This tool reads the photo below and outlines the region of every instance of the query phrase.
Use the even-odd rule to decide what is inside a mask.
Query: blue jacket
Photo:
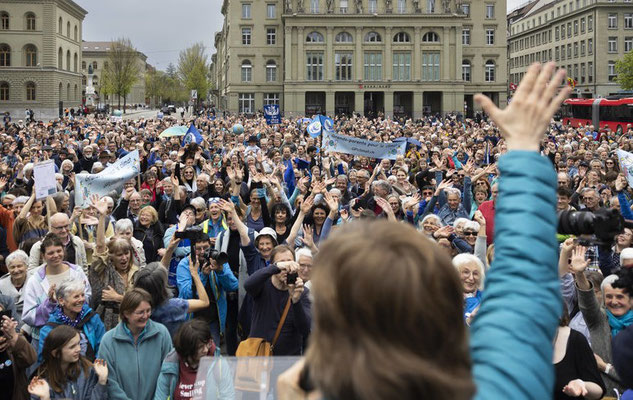
[[[238,290],[238,281],[228,264],[224,263],[222,271],[217,272],[213,270],[209,275],[205,275],[201,270],[197,271],[204,286],[211,278],[210,286],[212,290],[218,310],[218,314],[220,319],[220,330],[223,334],[225,327],[227,311],[226,292]],[[177,272],[178,297],[184,299],[193,299],[193,284],[191,274],[189,270],[189,258],[183,258],[178,265]]]
[[[220,351],[218,347],[209,368],[205,382],[205,391],[206,395],[203,393],[201,398],[208,399],[212,398],[223,399],[235,399],[235,394],[232,370],[227,362],[220,358]],[[162,365],[154,396],[154,400],[162,400],[173,399],[174,392],[179,378],[179,364],[180,358],[176,351],[172,350],[165,359]]]
[[[102,340],[98,357],[107,361],[108,371],[108,394],[110,400],[151,400],[153,396],[163,360],[172,349],[172,342],[169,332],[165,326],[149,319],[146,326],[135,344],[132,335],[123,321],[105,334]]]
[[[496,203],[495,228],[495,258],[487,277],[481,307],[471,327],[470,345],[473,364],[473,376],[478,389],[474,399],[543,399],[552,398],[554,379],[552,344],[562,307],[557,268],[558,259],[556,233],[557,222],[556,209],[556,175],[549,160],[535,152],[511,151],[500,159],[498,167],[500,172],[499,195]]]
[[[82,331],[88,341],[92,347],[95,355],[98,354],[99,346],[103,336],[105,333],[105,327],[98,314],[95,313],[82,327]],[[40,330],[40,337],[38,351],[38,362],[42,363],[42,352],[45,340],[50,331],[57,326],[52,326],[47,323]],[[54,311],[50,314],[48,322],[60,325],[64,324],[60,317],[61,311],[57,306]],[[85,302],[82,308],[83,315],[88,315],[92,310]],[[82,355],[86,357],[86,349],[82,348]]]
[[[55,392],[50,388],[49,394],[51,399],[63,399],[86,400],[108,400],[107,386],[98,384],[98,377],[92,368],[87,379],[82,368],[79,376],[76,381],[67,381],[66,385],[61,393]],[[30,395],[31,400],[40,400],[38,396]]]

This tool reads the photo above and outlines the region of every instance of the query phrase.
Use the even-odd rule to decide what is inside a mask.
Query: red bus
[[[573,98],[565,100],[561,108],[561,114],[564,125],[571,125],[576,127],[580,124],[585,125],[590,124],[599,129],[608,127],[614,132],[621,133],[626,129],[628,124],[633,125],[633,97],[624,97],[622,98],[607,98],[589,99]]]

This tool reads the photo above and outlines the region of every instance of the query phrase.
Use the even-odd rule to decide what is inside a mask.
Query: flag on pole
[[[183,138],[182,145],[183,147],[193,142],[200,144],[202,143],[203,139],[199,131],[198,131],[193,123],[192,122],[189,128]]]

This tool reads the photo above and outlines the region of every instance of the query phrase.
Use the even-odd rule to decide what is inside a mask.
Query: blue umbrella
[[[393,140],[396,142],[406,141],[408,144],[412,144],[418,147],[421,147],[421,142],[415,139],[406,137],[400,137]]]
[[[187,132],[189,127],[185,126],[173,126],[171,127],[166,129],[158,136],[162,138],[177,136],[184,136]]]

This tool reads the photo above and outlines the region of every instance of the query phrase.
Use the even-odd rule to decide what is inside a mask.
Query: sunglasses
[[[213,198],[209,198],[208,203],[209,204],[215,204],[220,202],[221,198],[217,197],[211,197]]]
[[[476,236],[477,234],[476,232],[468,231],[464,231],[463,234],[465,236]]]
[[[433,194],[433,192],[431,191],[426,191],[421,193],[423,194],[421,195],[425,196],[429,196]]]

